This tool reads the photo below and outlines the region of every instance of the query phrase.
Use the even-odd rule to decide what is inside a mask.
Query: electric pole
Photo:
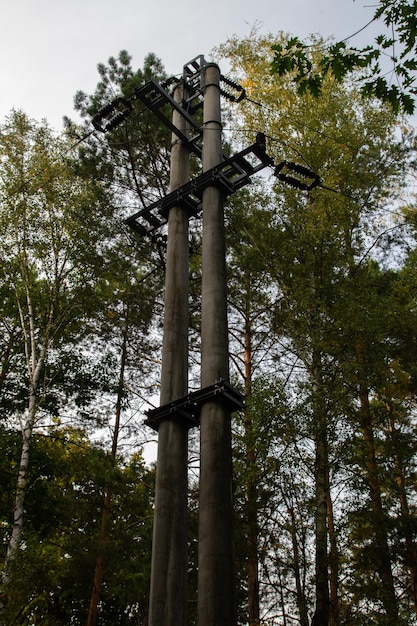
[[[252,176],[266,167],[273,167],[275,175],[282,182],[302,190],[310,190],[319,184],[319,177],[306,167],[285,160],[277,165],[266,152],[265,135],[258,132],[255,143],[229,158],[223,157],[220,95],[237,103],[245,97],[244,88],[221,75],[217,65],[208,63],[201,54],[184,66],[183,80],[173,96],[153,79],[133,92],[135,99],[141,100],[173,133],[171,164],[170,193],[125,220],[140,236],[148,236],[168,224],[168,231],[161,387],[161,407],[148,411],[147,424],[158,431],[158,446],[150,600],[149,626],[186,626],[187,516],[187,462],[188,428],[200,425],[200,485],[198,575],[198,626],[237,626],[233,526],[231,413],[243,407],[243,395],[229,384],[229,370],[224,199],[248,183]],[[188,217],[198,215],[203,212],[201,342],[201,389],[188,393]],[[118,97],[109,107],[104,107],[93,121],[95,128],[103,132],[113,129],[131,113],[131,103]],[[189,155],[191,151],[203,161],[203,172],[189,181]],[[203,130],[193,114],[203,104]],[[167,105],[173,109],[172,121],[165,116],[164,110]],[[220,82],[235,91],[235,96],[220,87]],[[194,137],[189,137],[188,129],[193,129]],[[203,152],[198,145],[203,137]]]
[[[149,614],[149,626],[185,626],[187,602],[186,592],[187,556],[187,511],[188,423],[173,414],[158,424],[158,449],[157,458]],[[169,210],[166,264],[165,299],[160,402],[161,406],[185,396],[188,390],[188,315],[189,268],[188,215],[184,208],[175,205]],[[189,149],[174,133],[172,137],[170,182],[171,192],[189,180]],[[174,110],[172,123],[187,135],[186,120]],[[185,85],[181,83],[175,88],[174,99],[180,104],[183,100]]]
[[[200,414],[200,484],[198,590],[198,626],[234,626],[236,622],[233,527],[231,428],[231,410],[224,396],[220,395],[203,403]],[[201,382],[203,389],[222,379],[228,383],[229,374],[226,274],[223,191],[215,181],[203,190],[202,296],[201,339]],[[222,132],[220,102],[220,70],[215,64],[207,64],[205,68],[203,122],[203,171],[207,172],[222,162]]]

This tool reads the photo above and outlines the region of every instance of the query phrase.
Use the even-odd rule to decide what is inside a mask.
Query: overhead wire
[[[100,109],[93,119],[93,124],[94,128],[86,133],[49,163],[45,166],[37,171],[30,177],[9,193],[9,197],[15,195],[24,189],[29,184],[62,158],[87,139],[98,131],[103,133],[114,129],[127,119],[133,111],[128,98],[116,97],[113,101]],[[222,80],[229,86],[237,90],[240,94],[236,97],[231,95],[222,90],[223,95],[233,102],[240,102],[246,100],[266,109],[273,110],[266,106],[248,97],[245,90],[234,81],[226,77],[222,76]],[[100,126],[102,119],[115,111],[120,103],[127,105],[127,109],[114,115],[105,127]],[[133,113],[135,119],[147,109],[145,105],[141,110]],[[110,89],[115,93],[114,85],[109,81]],[[55,177],[54,175],[51,180]]]
[[[34,173],[31,177],[24,181],[8,195],[14,195],[18,193],[50,167],[61,159],[67,154],[94,134],[98,138],[96,131],[106,132],[115,128],[127,119],[132,113],[134,119],[140,116],[148,108],[144,106],[138,111],[134,111],[129,103],[128,109],[128,113],[119,115],[109,127],[103,128],[98,128],[97,123],[92,130],[87,132],[74,143],[61,153],[48,164]],[[277,115],[282,115],[277,110],[248,96],[245,89],[229,78],[222,76],[222,80],[229,86],[238,90],[239,94],[237,98],[228,94],[228,99],[235,102],[242,102],[246,101]],[[105,105],[98,113],[95,117],[96,118],[114,111],[119,103],[125,104],[134,98],[126,98],[116,97],[109,105]],[[339,140],[316,128],[303,121],[303,124],[305,128],[332,142],[352,148],[347,142]],[[268,140],[279,143],[297,154],[305,162],[305,158],[298,148],[289,142],[267,135]],[[348,198],[354,200],[352,196],[341,191],[337,190],[325,185],[320,181],[316,186],[331,192]],[[253,129],[223,128],[231,132],[242,132],[253,133]],[[115,94],[114,85],[109,81],[110,87]],[[112,145],[116,146],[116,142]]]
[[[349,143],[340,140],[318,129],[313,127],[305,122],[301,121],[305,128],[329,141],[331,141],[336,144],[345,146],[353,150],[353,147]],[[287,141],[268,135],[266,135],[267,139],[270,141],[279,143],[295,152],[306,163],[304,156],[296,146]],[[320,181],[316,186],[322,189],[347,198],[352,201],[358,202],[352,195],[325,185]],[[276,115],[281,117],[281,113],[271,107],[251,98],[246,94],[243,101],[247,101]],[[380,209],[383,211],[392,215],[403,216],[400,212],[387,209]],[[253,132],[253,129],[247,129],[243,132]],[[228,129],[232,132],[236,132],[236,129]],[[366,28],[373,20],[362,28]],[[361,32],[359,29],[358,33],[354,33],[352,36]],[[311,166],[307,163],[310,168]]]
[[[298,121],[304,126],[304,128],[320,136],[327,140],[331,141],[336,144],[343,145],[349,148],[354,148],[350,144],[345,141],[338,140],[337,138],[326,133],[319,129],[313,127],[306,122],[301,120]],[[253,99],[246,96],[245,100],[276,115],[282,117],[282,113],[271,107]]]

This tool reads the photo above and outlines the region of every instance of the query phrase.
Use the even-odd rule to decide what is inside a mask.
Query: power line
[[[61,153],[47,165],[36,172],[8,195],[13,196],[18,193],[55,163],[87,139],[97,131],[104,134],[115,129],[123,123],[133,114],[133,119],[139,117],[148,107],[143,107],[138,111],[133,110],[132,101],[137,99],[134,93],[131,98],[117,97],[109,103],[102,107],[92,119],[94,129],[87,132],[66,150]],[[237,96],[221,90],[222,95],[232,102],[242,102],[246,101],[279,116],[281,114],[275,109],[248,96],[245,89],[229,78],[222,76],[222,81],[229,87],[237,92]],[[334,143],[352,148],[349,144],[336,139],[304,122],[303,126],[307,129]],[[304,156],[299,149],[287,141],[270,136],[266,136],[269,141],[276,142],[296,153],[306,163]],[[327,186],[317,179],[313,187],[318,187],[353,200],[353,196]],[[302,189],[306,189],[305,185],[291,179],[285,174],[280,178],[289,184]],[[253,129],[223,128],[231,132],[254,133]],[[168,86],[173,80],[179,82],[175,76],[165,82]],[[311,168],[309,174],[312,174]]]
[[[329,135],[318,129],[311,126],[305,121],[300,122],[304,127],[304,128],[312,132],[317,134],[317,135],[335,143],[335,144],[347,146],[351,149],[354,147],[345,141],[341,141],[332,136]],[[272,113],[278,117],[278,116],[282,117],[282,113],[278,111],[278,110],[246,96],[245,100],[251,103]]]

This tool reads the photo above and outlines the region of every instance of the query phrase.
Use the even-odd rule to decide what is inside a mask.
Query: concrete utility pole
[[[187,518],[187,466],[188,428],[200,425],[200,487],[198,585],[198,626],[237,626],[235,589],[232,484],[231,412],[243,408],[243,395],[229,384],[229,373],[224,198],[248,183],[252,175],[267,167],[275,166],[275,176],[295,188],[309,190],[319,184],[319,177],[304,166],[285,161],[276,166],[265,150],[265,135],[259,133],[254,144],[225,160],[222,153],[221,94],[238,103],[244,96],[243,88],[221,75],[217,65],[207,62],[201,54],[184,66],[183,83],[177,88],[173,97],[153,79],[135,91],[135,98],[140,100],[173,131],[170,193],[131,216],[125,221],[142,236],[156,231],[168,223],[168,235],[160,408],[149,410],[147,424],[158,431],[158,448],[149,619],[149,626],[186,626]],[[203,211],[201,342],[201,389],[188,393],[188,215],[196,215]],[[100,111],[93,122],[96,129],[105,132],[114,128],[130,114],[131,104],[119,97],[114,103]],[[189,181],[189,151],[203,158],[203,173]],[[198,143],[202,128],[193,115],[202,102],[203,106],[203,149],[201,153]],[[174,110],[172,124],[162,110],[167,104]],[[220,81],[239,93],[238,98],[220,88]],[[188,127],[194,130],[194,138],[189,138]],[[125,108],[113,115],[120,104]]]
[[[198,596],[198,626],[236,626],[232,493],[231,412],[223,396],[203,402],[200,415],[200,498],[199,521]],[[220,379],[229,380],[229,369],[224,215],[223,192],[213,183],[203,191],[203,233],[202,256],[201,383],[203,388],[212,385]],[[207,171],[222,162],[222,133],[220,103],[220,71],[216,64],[206,64],[205,69],[203,123],[203,170]]]
[[[185,626],[187,602],[186,592],[187,554],[187,504],[188,424],[174,415],[161,421],[158,427],[158,444],[152,554],[149,614],[149,626]],[[161,406],[186,395],[188,390],[188,317],[189,267],[188,215],[184,208],[172,207],[169,212],[166,264],[165,301],[160,402]],[[170,186],[171,192],[189,180],[189,149],[173,134],[172,139]],[[185,119],[174,110],[173,123],[186,134],[187,130]],[[173,96],[177,102],[182,102],[184,85],[179,84]]]

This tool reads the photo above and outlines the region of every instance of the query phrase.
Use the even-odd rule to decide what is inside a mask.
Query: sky
[[[73,97],[78,90],[93,93],[98,81],[97,63],[106,63],[110,56],[117,56],[120,50],[127,50],[132,57],[133,69],[141,68],[146,54],[153,52],[161,59],[169,76],[181,74],[183,66],[201,53],[208,61],[214,47],[224,42],[233,35],[247,36],[257,23],[260,33],[273,33],[283,31],[304,38],[313,33],[344,40],[360,29],[372,18],[376,0],[330,0],[214,0],[205,3],[192,0],[71,0],[0,0],[0,124],[13,108],[21,109],[38,121],[45,119],[57,130],[61,130],[63,115],[78,120],[73,108]],[[351,40],[352,46],[371,42],[372,33],[365,31]]]

